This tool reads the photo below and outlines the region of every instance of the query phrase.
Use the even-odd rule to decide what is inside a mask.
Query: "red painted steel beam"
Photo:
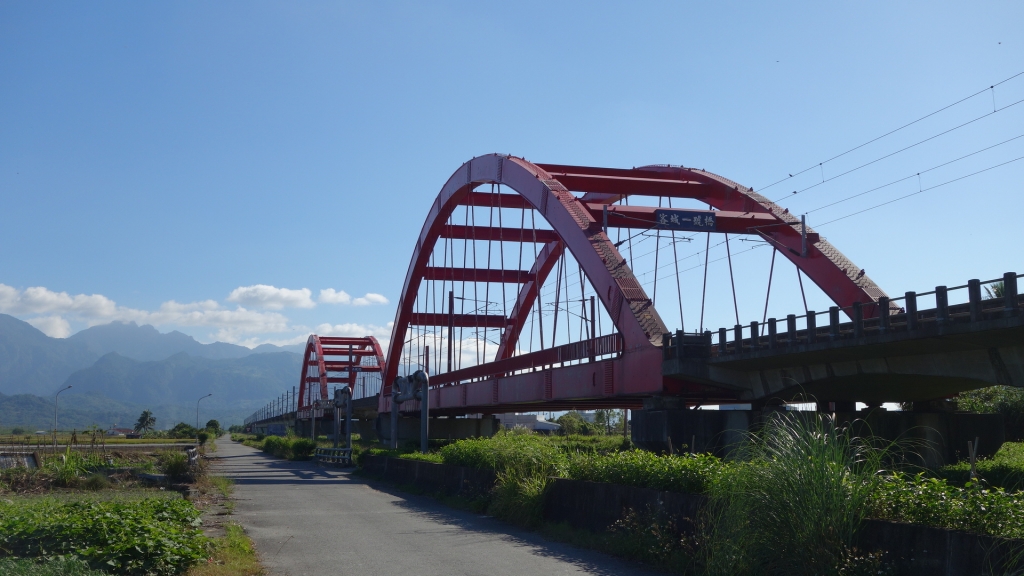
[[[515,284],[524,283],[530,280],[530,272],[523,270],[509,270],[487,269],[461,268],[427,267],[424,271],[423,280],[439,280],[492,283],[510,283]]]
[[[318,387],[319,398],[328,398],[328,383],[348,384],[350,388],[354,387],[354,376],[357,372],[383,372],[386,368],[384,356],[378,340],[371,336],[358,338],[346,337],[323,337],[312,335],[308,338],[301,370],[297,403],[297,409],[308,409],[312,404],[311,392],[313,387]],[[352,347],[352,356],[359,358],[359,363],[364,358],[370,356],[376,357],[377,366],[353,366],[353,361],[325,361],[325,355],[337,356],[349,354],[348,346]],[[345,378],[329,377],[328,371],[349,371],[351,376]],[[346,347],[340,349],[323,347],[327,344]],[[341,370],[337,369],[341,366],[345,367]]]
[[[482,226],[446,225],[441,232],[441,237],[447,238],[486,241],[529,242],[545,243],[559,240],[557,235],[553,230],[537,229],[505,228]]]
[[[376,356],[377,352],[373,350],[364,350],[354,349],[350,352],[347,348],[329,348],[323,347],[323,354],[327,356],[350,356],[361,357]]]
[[[721,233],[758,235],[773,232],[772,228],[789,225],[779,222],[774,215],[756,212],[743,212],[685,209],[686,212],[710,215],[715,218],[715,228],[712,232]],[[595,219],[602,219],[607,208],[608,227],[639,229],[656,229],[660,227],[655,211],[673,209],[643,206],[608,205],[595,203],[586,203],[585,205]],[[808,233],[808,242],[817,242],[820,238],[818,233]],[[662,230],[672,230],[669,226]]]
[[[492,154],[472,159],[457,170],[442,188],[426,218],[415,246],[398,303],[388,355],[381,402],[386,402],[390,387],[397,373],[408,328],[411,324],[416,296],[437,241],[455,209],[464,205],[533,208],[551,228],[570,252],[595,290],[602,306],[608,312],[615,329],[623,338],[632,358],[641,358],[641,350],[653,350],[659,355],[662,336],[668,329],[618,250],[601,230],[600,225],[568,190],[551,175],[528,161],[510,156]],[[661,393],[662,383],[659,368],[646,377],[640,376],[629,380],[628,389],[618,393]],[[522,199],[518,206],[509,198],[513,194],[490,194],[474,191],[481,184],[499,184],[499,190],[512,190]],[[441,314],[431,322],[435,325],[446,325],[447,316]],[[637,375],[646,373],[637,366]]]
[[[409,317],[408,325],[429,326],[448,326],[450,318],[454,323],[454,327],[501,328],[505,326],[505,318],[500,315],[466,314],[457,314],[451,315],[443,313],[411,313]]]
[[[456,201],[458,206],[473,206],[518,209],[535,209],[532,204],[518,194],[492,194],[488,192],[468,192]]]
[[[559,241],[554,241],[545,245],[541,250],[530,272],[533,278],[521,287],[515,305],[503,332],[496,356],[496,361],[511,357],[515,350],[521,333],[537,298],[538,292],[564,251],[564,245]]]
[[[693,199],[722,211],[760,213],[774,218],[774,225],[759,230],[759,234],[802,271],[840,307],[847,310],[855,301],[866,305],[864,311],[866,317],[878,316],[877,299],[887,294],[841,252],[808,227],[809,244],[807,257],[802,255],[801,223],[798,217],[753,190],[728,179],[703,170],[667,165],[646,166],[629,170],[591,167],[541,164],[543,168],[572,190],[586,193],[580,200],[586,204],[611,204],[632,195],[648,195],[652,189],[667,196]],[[632,178],[650,182],[638,186]],[[697,181],[700,185],[683,184]]]

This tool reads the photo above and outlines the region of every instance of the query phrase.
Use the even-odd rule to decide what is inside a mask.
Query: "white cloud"
[[[322,336],[335,336],[354,337],[373,336],[380,340],[382,345],[390,338],[393,322],[389,322],[386,326],[380,326],[369,324],[366,325],[354,323],[348,323],[332,325],[328,323],[321,324],[315,327],[313,333]]]
[[[41,331],[48,336],[55,338],[65,338],[71,334],[70,323],[59,315],[51,315],[32,318],[27,320],[27,322]]]
[[[342,304],[346,305],[351,303],[352,300],[350,295],[344,291],[336,291],[330,288],[328,289],[324,289],[320,291],[318,300],[322,303],[331,304]]]
[[[363,297],[352,298],[349,294],[344,291],[339,291],[329,288],[320,291],[318,301],[327,304],[336,304],[361,306],[389,304],[389,300],[385,296],[375,293],[366,293]]]
[[[235,288],[226,300],[249,306],[277,310],[287,307],[302,308],[313,308],[316,304],[311,298],[312,292],[306,288],[296,290],[276,287],[268,285],[259,284],[257,285]]]
[[[357,306],[376,305],[388,304],[388,299],[382,295],[374,293],[368,293],[361,297],[353,299],[352,304]]]

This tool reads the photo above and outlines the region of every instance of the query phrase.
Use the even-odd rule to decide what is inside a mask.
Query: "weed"
[[[255,549],[250,539],[246,536],[242,527],[236,523],[225,524],[225,536],[214,541],[212,554],[206,563],[195,566],[187,572],[188,576],[259,576],[266,574],[258,561]]]
[[[108,576],[107,572],[91,569],[88,564],[80,560],[72,558],[28,559],[0,558],[0,573],[9,576]]]
[[[188,460],[188,456],[184,451],[168,450],[157,453],[158,467],[165,475],[174,478],[186,478],[191,476],[193,472],[190,468]]]
[[[104,474],[95,473],[88,476],[81,484],[82,488],[94,491],[108,489],[112,486],[109,480]]]

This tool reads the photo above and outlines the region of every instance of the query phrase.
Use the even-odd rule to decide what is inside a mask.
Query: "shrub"
[[[309,439],[302,438],[300,439],[295,439],[291,442],[290,449],[291,454],[290,458],[294,460],[306,460],[310,458],[317,447],[315,442]]]
[[[606,455],[580,454],[569,457],[565,476],[572,479],[651,488],[660,490],[700,494],[705,493],[724,464],[720,459],[710,454],[667,456],[661,456],[643,450],[633,450]]]
[[[176,450],[168,450],[157,453],[158,469],[168,476],[174,478],[184,478],[190,476],[192,472],[188,462],[188,456],[184,451]]]
[[[205,431],[201,431],[196,434],[198,445],[205,445],[209,438],[209,433]]]
[[[58,486],[72,487],[76,486],[81,475],[87,473],[86,461],[80,453],[71,451],[70,445],[62,456],[48,460],[45,465],[46,470],[52,474],[55,482]]]
[[[957,397],[957,407],[961,410],[986,413],[998,413],[1003,415],[1008,440],[1019,441],[1024,439],[1024,389],[1007,386],[995,386],[961,393]]]

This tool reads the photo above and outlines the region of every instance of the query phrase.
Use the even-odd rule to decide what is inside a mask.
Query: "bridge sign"
[[[696,231],[716,231],[716,221],[714,211],[700,211],[665,209],[657,209],[655,212],[655,219],[658,227],[675,230]]]

